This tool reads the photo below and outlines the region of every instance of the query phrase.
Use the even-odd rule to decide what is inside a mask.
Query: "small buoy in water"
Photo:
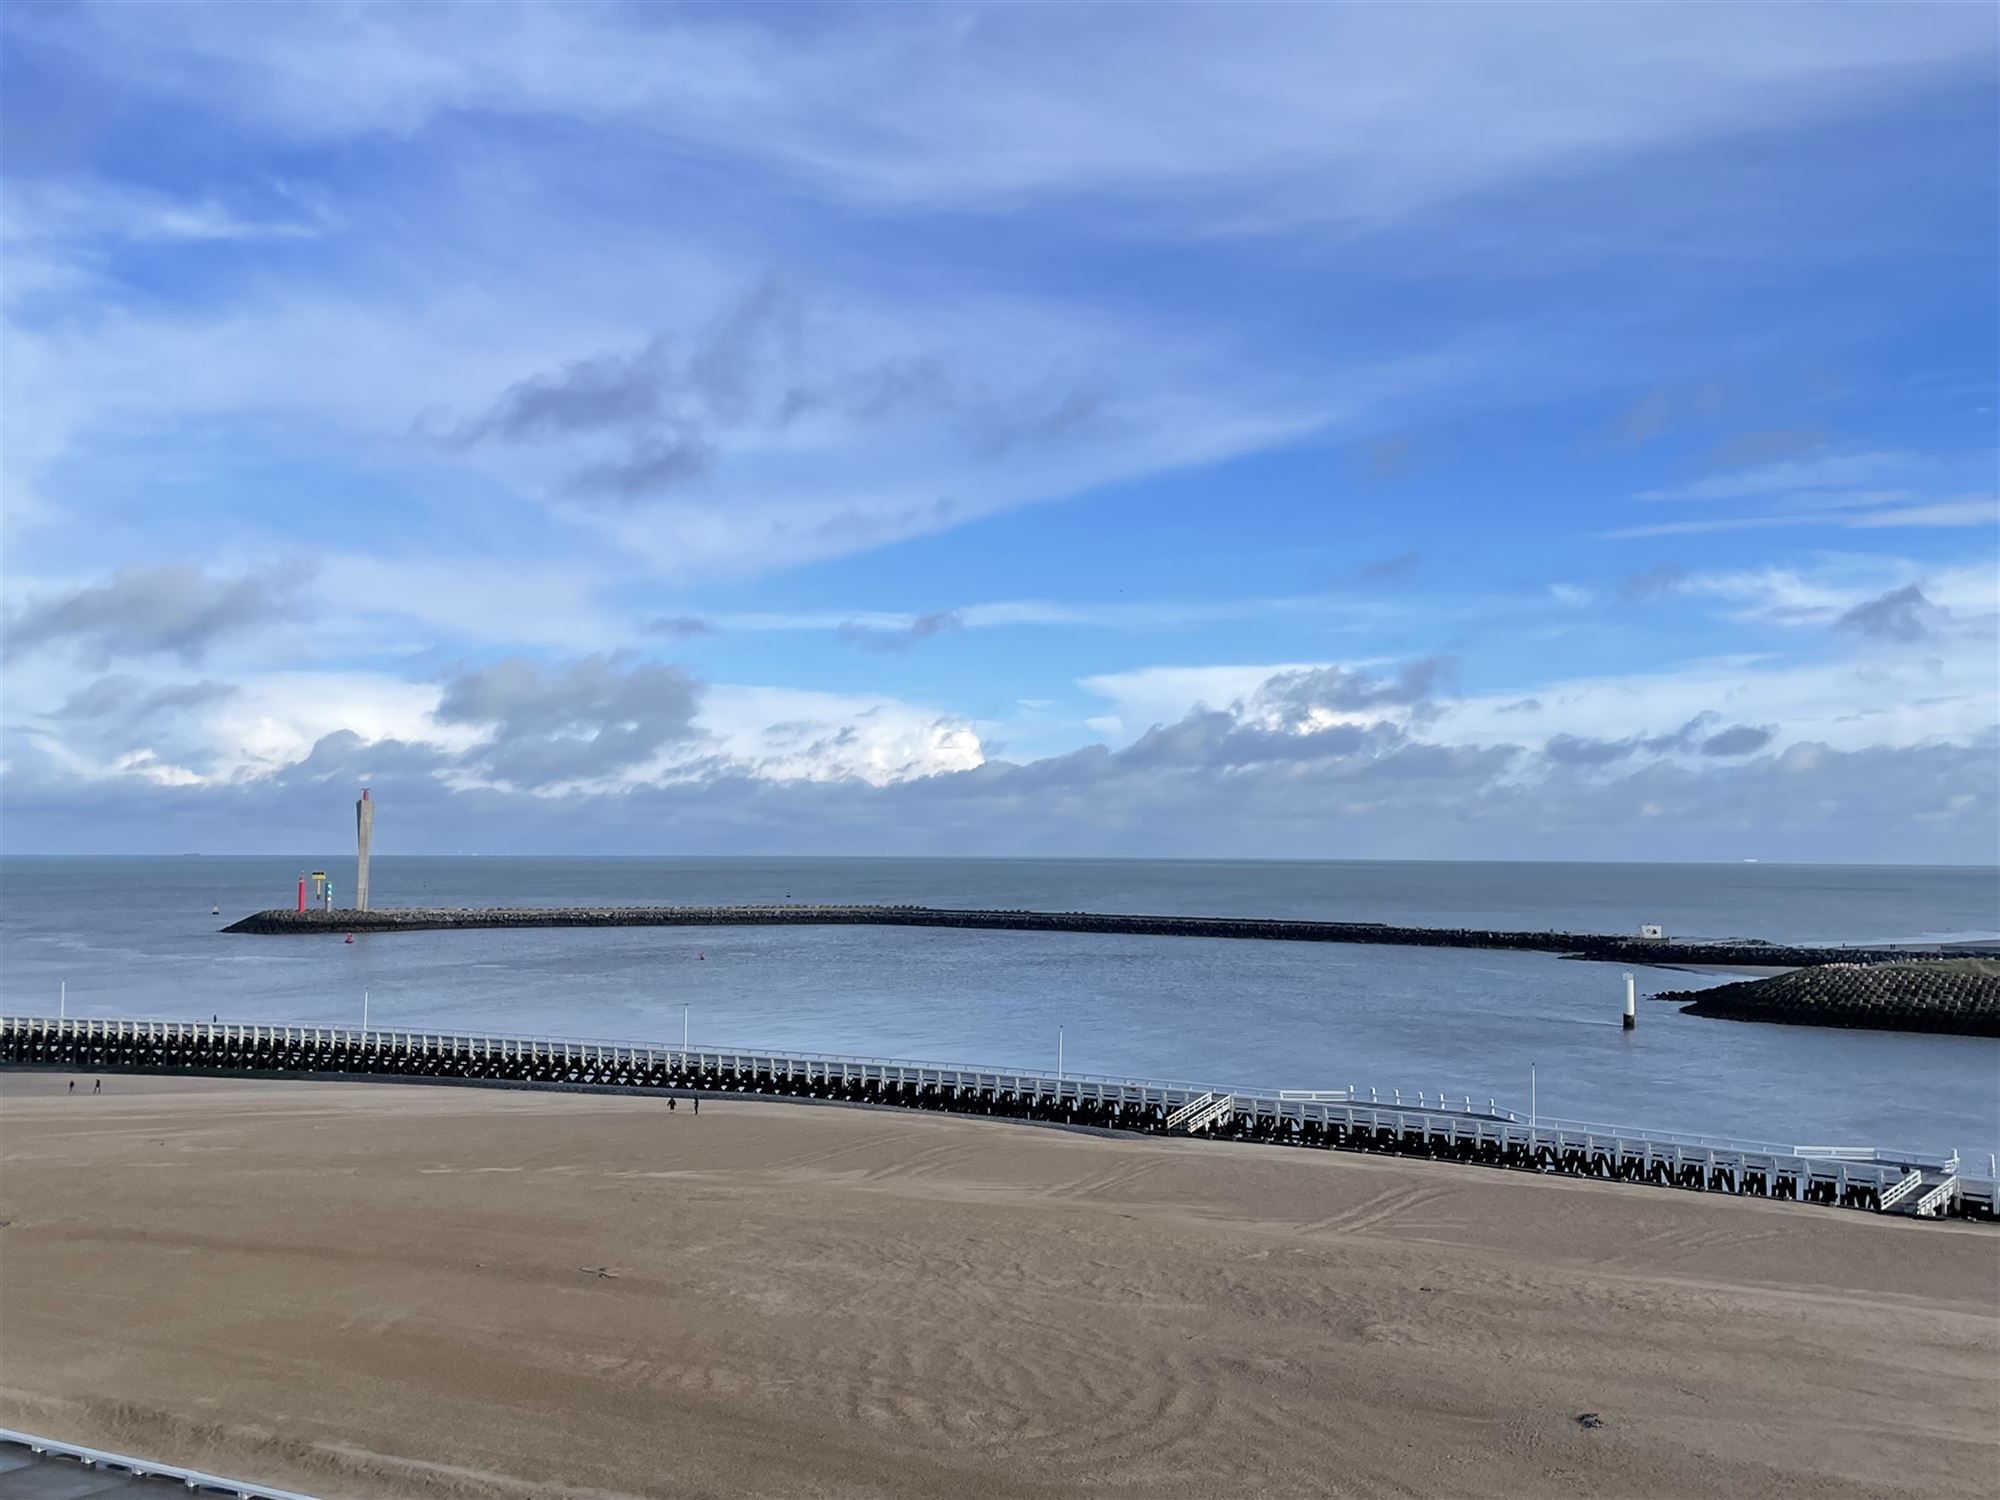
[[[212,906],[212,915],[219,915],[220,913],[219,903]]]
[[[352,933],[348,933],[343,941],[347,944],[352,944],[354,941],[354,937]]]
[[[705,961],[705,952],[698,952],[698,960]]]

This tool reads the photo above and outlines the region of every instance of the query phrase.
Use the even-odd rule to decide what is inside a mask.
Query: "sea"
[[[1624,967],[1545,954],[1189,938],[861,927],[556,929],[273,937],[223,935],[219,928],[252,910],[293,905],[301,871],[325,870],[345,900],[355,874],[352,857],[0,858],[0,1004],[7,1013],[337,1024],[375,1025],[666,1043],[702,1043],[1054,1069],[1070,1072],[1255,1087],[1373,1089],[1379,1098],[1449,1095],[1570,1120],[1726,1135],[1781,1144],[1870,1145],[1983,1157],[2000,1149],[2000,1040],[1778,1026],[1693,1018],[1642,998],[1636,1031],[1621,1029]],[[1674,937],[1862,944],[2000,939],[2000,870],[1986,868],[1741,865],[835,858],[545,858],[376,856],[370,872],[375,907],[858,902],[1162,914],[1255,915],[1441,926],[1625,933],[1658,922]],[[1639,993],[1706,987],[1735,976],[1641,967]]]

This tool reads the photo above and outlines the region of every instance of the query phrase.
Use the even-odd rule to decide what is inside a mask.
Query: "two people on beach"
[[[669,1108],[670,1112],[675,1112],[677,1105],[676,1096],[669,1096]],[[699,1109],[699,1098],[697,1097],[691,1101],[693,1111],[698,1117]]]
[[[100,1094],[102,1090],[101,1083],[101,1079],[93,1080],[93,1087],[91,1092],[94,1094]],[[68,1087],[68,1092],[73,1095],[76,1090],[76,1081],[70,1080]]]

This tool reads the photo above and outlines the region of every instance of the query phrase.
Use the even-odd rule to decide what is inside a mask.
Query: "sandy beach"
[[[661,1100],[422,1087],[107,1078],[102,1097],[57,1076],[3,1074],[0,1090],[0,1423],[331,1495],[1205,1496],[1216,1495],[1991,1495],[2000,1479],[2000,1235],[1988,1229],[1325,1153],[1090,1136],[1000,1123],[782,1104],[707,1102],[698,1118]]]

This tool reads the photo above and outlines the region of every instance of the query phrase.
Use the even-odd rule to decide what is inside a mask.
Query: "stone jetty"
[[[1688,992],[1666,992],[1654,998],[1681,1003],[1686,1014],[1727,1019],[1806,1025],[2000,1037],[2000,964],[1987,960],[1944,960],[1919,963],[1831,963],[1768,978]]]
[[[290,935],[567,927],[889,926],[1168,936],[1533,951],[1636,965],[1706,964],[1739,967],[1792,967],[1840,961],[1888,961],[1909,958],[1908,951],[1792,947],[1752,941],[1684,941],[1601,934],[1397,926],[1389,924],[1213,916],[1116,914],[868,905],[773,905],[688,907],[432,908],[314,911],[269,910],[248,916],[223,929],[231,934]]]

